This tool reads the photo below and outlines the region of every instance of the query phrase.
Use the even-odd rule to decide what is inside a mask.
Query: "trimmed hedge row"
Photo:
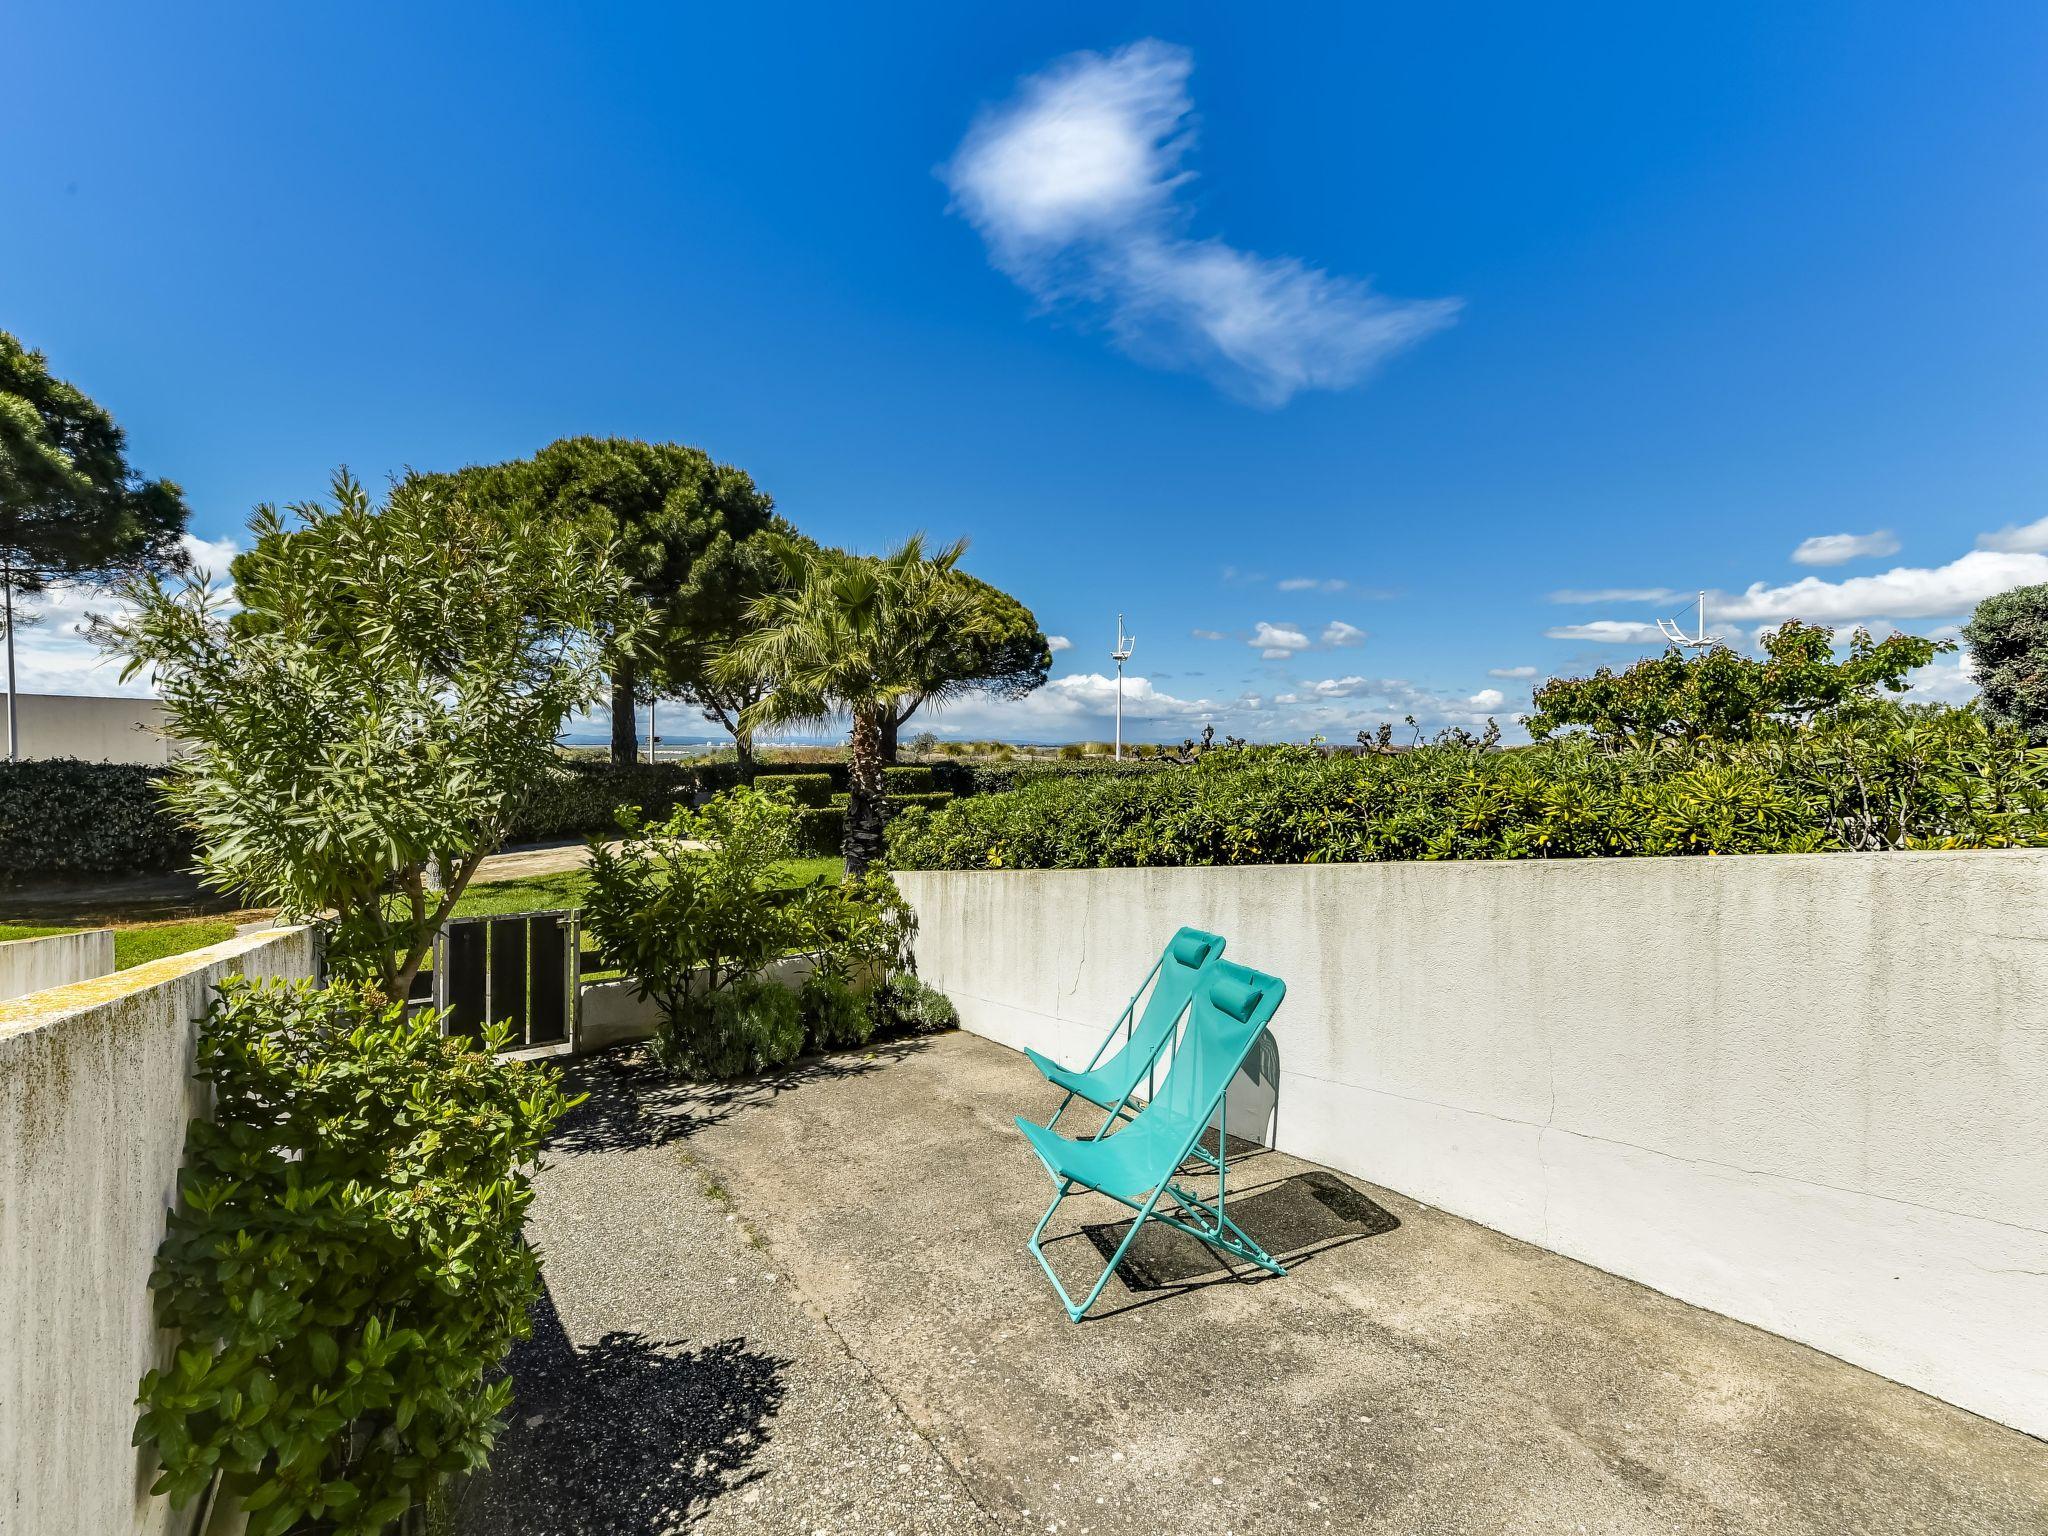
[[[1816,729],[1788,729],[1746,743],[1606,751],[1579,737],[1504,752],[1446,743],[1395,755],[1323,756],[1310,749],[1273,748],[1213,753],[1191,767],[1156,775],[1035,780],[1011,792],[960,799],[938,811],[910,811],[888,827],[890,861],[904,869],[1061,868],[1750,853],[2048,846],[2048,750],[2029,750],[2024,738],[1968,709],[1890,708]]]
[[[155,785],[163,770],[159,767],[56,759],[0,764],[0,881],[42,876],[87,876],[169,871],[190,865],[194,857],[193,837],[165,811]]]
[[[835,856],[842,851],[844,844],[844,821],[848,796],[841,794],[834,797],[830,806],[799,809],[797,834],[800,845],[806,853],[815,856]],[[952,802],[955,796],[943,790],[928,793],[885,796],[888,816],[891,820],[912,808],[927,811],[939,810]]]

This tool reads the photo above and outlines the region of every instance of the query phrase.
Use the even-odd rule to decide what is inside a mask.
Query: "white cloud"
[[[1367,637],[1366,632],[1343,621],[1332,620],[1321,633],[1321,643],[1326,646],[1345,647],[1362,644]]]
[[[2032,523],[2018,526],[2010,525],[2000,530],[1980,535],[1977,541],[1977,549],[2008,553],[2048,553],[2048,517],[2044,517]]]
[[[1212,641],[1218,641],[1229,638],[1224,632],[1212,629],[1196,628],[1190,631],[1191,637],[1198,639]]]
[[[1306,634],[1296,627],[1259,621],[1247,643],[1261,650],[1270,659],[1283,658],[1291,652],[1308,648],[1311,642]]]
[[[1662,602],[1669,601],[1681,595],[1676,590],[1660,587],[1642,588],[1564,589],[1547,594],[1550,602],[1564,604],[1583,604],[1613,602]]]
[[[1533,666],[1524,665],[1489,669],[1488,676],[1496,678],[1514,680],[1531,679],[1539,675],[1539,669]]]
[[[1348,698],[1365,691],[1373,691],[1377,685],[1371,680],[1356,675],[1333,679],[1327,679],[1307,684],[1315,696],[1323,698]]]
[[[1350,585],[1346,580],[1337,578],[1321,579],[1310,577],[1296,577],[1280,580],[1277,584],[1277,589],[1284,592],[1305,591],[1319,591],[1329,593],[1341,592]]]
[[[1837,624],[1878,617],[1904,619],[1965,614],[1984,598],[2017,586],[2048,582],[2048,554],[1978,549],[1934,568],[1899,567],[1881,574],[1830,581],[1811,576],[1778,587],[1756,582],[1739,594],[1709,593],[1709,617],[1751,621],[1782,621],[1795,618],[1811,622]]]
[[[1071,648],[1072,642],[1067,637],[1059,635],[1049,635],[1047,639],[1047,645],[1050,652],[1057,654]]]
[[[1586,623],[1551,627],[1544,631],[1545,636],[1552,639],[1624,644],[1659,644],[1663,638],[1654,624],[1607,620],[1600,620]]]
[[[1790,555],[1793,562],[1811,566],[1834,566],[1856,559],[1882,557],[1897,553],[1901,546],[1896,536],[1888,530],[1879,530],[1866,534],[1842,533],[1810,537],[1801,542]]]
[[[1481,711],[1498,710],[1505,703],[1505,695],[1498,689],[1486,688],[1470,696],[1467,702],[1474,708]]]
[[[1198,371],[1239,399],[1275,408],[1304,388],[1343,389],[1361,382],[1385,358],[1452,322],[1459,300],[1402,301],[1383,297],[1359,280],[1330,275],[1291,257],[1266,258],[1213,239],[1189,239],[1191,173],[1183,165],[1195,139],[1187,82],[1194,63],[1187,49],[1146,38],[1109,54],[1076,52],[1023,79],[1012,99],[983,111],[940,174],[953,194],[953,205],[984,238],[993,264],[1046,306],[1071,305],[1096,318],[1126,353],[1150,365]]]

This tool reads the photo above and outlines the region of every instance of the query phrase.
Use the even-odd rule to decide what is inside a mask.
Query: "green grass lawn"
[[[114,926],[116,969],[125,969],[233,938],[236,924],[224,919],[199,919],[123,925],[101,925],[79,924],[49,925],[0,924],[0,941],[47,936],[89,926]]]
[[[115,930],[116,969],[128,968],[233,938],[236,924],[224,918],[203,918],[126,924],[80,922],[0,924],[0,941],[46,936],[85,927],[110,926]],[[457,904],[454,915],[465,917],[505,915],[581,907],[589,879],[582,871],[568,871],[471,886]],[[844,873],[841,859],[828,857],[788,860],[782,867],[786,884],[794,886],[822,878],[836,880]]]

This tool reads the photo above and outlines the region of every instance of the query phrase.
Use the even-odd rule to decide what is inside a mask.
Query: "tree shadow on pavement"
[[[582,1348],[570,1341],[546,1292],[533,1309],[534,1335],[514,1348],[509,1363],[517,1394],[485,1474],[469,1487],[459,1522],[461,1536],[656,1536],[694,1525],[712,1501],[755,1480],[748,1466],[766,1443],[785,1391],[781,1376],[791,1362],[753,1350],[740,1338],[695,1346],[617,1330]]]
[[[587,1097],[559,1123],[548,1144],[551,1152],[572,1153],[649,1149],[674,1144],[807,1083],[866,1075],[923,1048],[920,1037],[876,1043],[866,1048],[805,1058],[782,1070],[732,1082],[697,1082],[668,1075],[643,1046],[616,1048],[564,1065],[564,1089]]]

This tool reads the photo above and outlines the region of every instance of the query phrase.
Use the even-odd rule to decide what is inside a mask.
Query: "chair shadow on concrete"
[[[1315,1169],[1229,1194],[1227,1213],[1257,1243],[1291,1271],[1339,1246],[1393,1232],[1401,1225],[1397,1217],[1335,1174]],[[1090,1318],[1105,1318],[1197,1290],[1224,1284],[1261,1284],[1283,1280],[1247,1264],[1235,1263],[1187,1233],[1155,1222],[1146,1225],[1115,1272],[1131,1300],[1094,1311]],[[1105,1264],[1114,1255],[1129,1228],[1129,1221],[1091,1223],[1046,1244],[1048,1249],[1074,1238],[1085,1238]],[[1231,1170],[1266,1149],[1254,1147],[1245,1157],[1230,1156]],[[1235,1154],[1239,1142],[1233,1136],[1226,1147]],[[1197,1193],[1210,1194],[1208,1186],[1198,1186]]]
[[[533,1336],[514,1347],[509,1362],[516,1396],[486,1471],[468,1487],[457,1526],[461,1536],[576,1536],[601,1531],[619,1536],[656,1536],[695,1525],[713,1501],[757,1479],[749,1466],[769,1438],[770,1424],[784,1397],[783,1374],[791,1362],[752,1350],[742,1338],[695,1345],[616,1330],[581,1348],[570,1340],[546,1292],[532,1310]]]
[[[565,1090],[586,1099],[561,1120],[548,1142],[550,1151],[565,1153],[623,1151],[657,1148],[679,1142],[808,1082],[867,1075],[924,1048],[927,1038],[913,1036],[875,1042],[867,1047],[804,1058],[781,1070],[732,1082],[701,1082],[667,1075],[644,1045],[619,1046],[569,1063],[563,1068]]]

